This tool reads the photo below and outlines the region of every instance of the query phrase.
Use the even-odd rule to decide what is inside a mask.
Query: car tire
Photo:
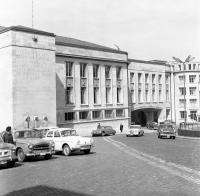
[[[66,144],[64,146],[63,144],[62,152],[64,156],[69,156],[71,154],[71,150],[69,146]]]
[[[43,157],[45,158],[43,159],[48,160],[52,158],[52,155],[50,154],[48,154]]]
[[[173,139],[176,139],[176,136],[173,136]]]
[[[160,135],[158,135],[159,140],[160,139]]]
[[[21,148],[17,150],[17,157],[19,162],[24,162],[26,158],[25,154],[24,153],[23,148],[22,150]]]
[[[89,154],[91,149],[86,149],[88,150],[84,150],[84,154]]]
[[[105,136],[105,132],[103,132],[102,131],[101,136]]]
[[[14,167],[15,163],[15,161],[11,161],[7,163],[7,167],[12,168],[10,167]]]

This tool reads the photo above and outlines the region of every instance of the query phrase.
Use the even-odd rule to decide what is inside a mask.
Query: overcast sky
[[[115,48],[114,44],[118,45],[120,49],[129,52],[129,58],[145,60],[151,60],[155,59],[166,60],[171,60],[171,56],[176,56],[184,60],[190,54],[196,57],[196,60],[200,61],[200,0],[34,0],[34,28],[51,32],[60,35],[79,39]],[[31,27],[32,23],[32,0],[0,0],[0,26],[8,26],[21,25]]]

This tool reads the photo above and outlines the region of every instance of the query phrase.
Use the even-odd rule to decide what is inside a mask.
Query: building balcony
[[[73,77],[67,77],[66,80],[66,86],[69,87],[73,87]]]
[[[93,81],[93,86],[95,87],[99,87],[99,78],[94,78]]]
[[[105,84],[106,87],[109,88],[111,87],[111,79],[106,79]]]
[[[81,78],[80,83],[81,87],[87,87],[87,78]]]

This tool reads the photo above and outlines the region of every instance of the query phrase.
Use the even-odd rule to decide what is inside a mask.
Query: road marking
[[[200,172],[198,171],[184,166],[170,162],[168,162],[160,158],[155,157],[142,152],[130,147],[123,143],[107,137],[108,138],[102,138],[106,141],[117,147],[117,148],[130,155],[134,157],[147,163],[152,166],[163,169],[164,170],[173,175],[179,176],[180,177],[190,182],[200,185]]]

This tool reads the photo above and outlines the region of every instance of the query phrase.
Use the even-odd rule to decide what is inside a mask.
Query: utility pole
[[[184,81],[184,92],[183,90],[184,94],[184,126],[186,127],[187,120],[186,101],[186,77],[185,73],[186,69],[186,63],[188,63],[192,61],[192,59],[193,61],[195,57],[191,57],[191,55],[190,55],[184,60],[186,61],[183,61],[176,57],[172,57],[175,61],[175,62],[183,64]]]

